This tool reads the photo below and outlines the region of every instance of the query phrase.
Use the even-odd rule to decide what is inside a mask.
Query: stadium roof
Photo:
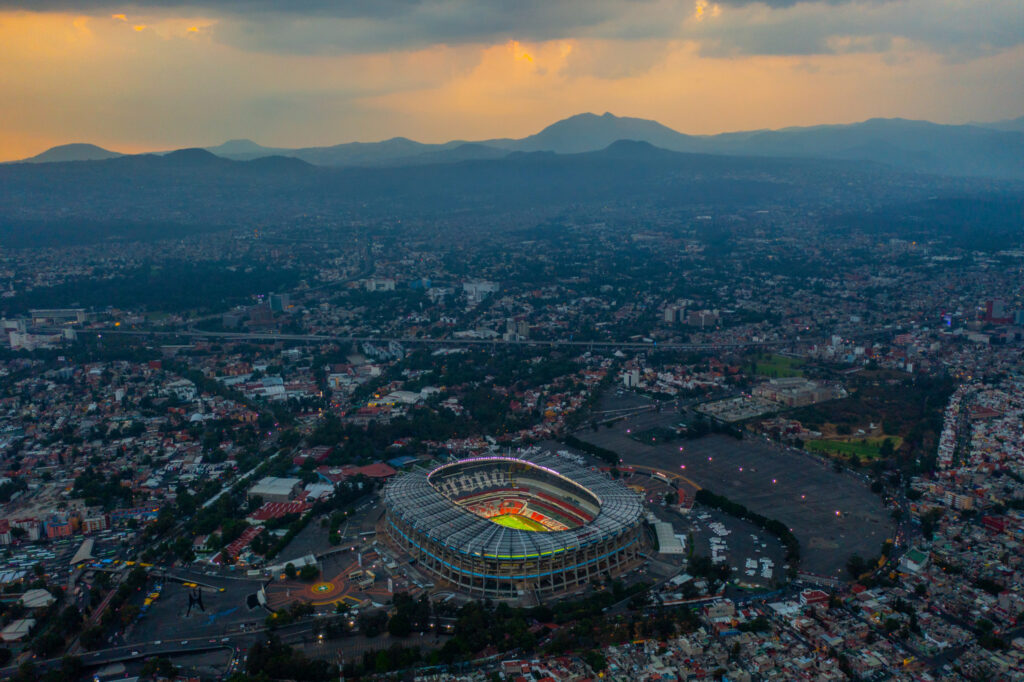
[[[504,463],[526,464],[585,488],[600,501],[600,511],[590,523],[564,531],[539,532],[508,528],[481,517],[453,502],[428,481],[429,472],[418,470],[396,476],[384,490],[385,502],[392,514],[398,515],[419,532],[457,552],[489,558],[518,559],[551,555],[593,544],[627,531],[638,523],[642,513],[641,499],[622,484],[596,471],[581,467],[567,460],[550,455],[542,455],[526,460],[508,457],[490,457],[461,460],[467,464],[492,462],[497,465]]]

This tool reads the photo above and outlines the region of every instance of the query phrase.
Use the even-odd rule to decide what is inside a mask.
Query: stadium
[[[623,571],[636,563],[646,543],[640,498],[622,484],[604,475],[550,455],[540,455],[529,461],[508,457],[481,457],[448,463],[430,471],[416,470],[396,477],[385,487],[386,529],[390,537],[426,569],[454,588],[471,594],[508,598],[555,594]]]

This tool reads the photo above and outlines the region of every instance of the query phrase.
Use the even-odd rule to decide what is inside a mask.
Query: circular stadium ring
[[[641,499],[618,480],[548,454],[526,460],[509,457],[478,457],[445,464],[430,471],[414,470],[392,479],[383,491],[387,533],[424,568],[456,589],[470,594],[514,598],[533,593],[540,595],[555,594],[623,572],[637,564],[646,542]]]

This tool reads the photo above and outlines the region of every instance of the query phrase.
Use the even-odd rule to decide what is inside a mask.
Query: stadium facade
[[[540,455],[527,460],[508,457],[480,457],[448,463],[430,471],[416,470],[399,476],[389,482],[383,494],[386,511],[385,524],[390,537],[417,560],[418,564],[463,593],[501,598],[518,598],[530,593],[540,596],[567,591],[596,579],[614,576],[636,564],[647,544],[641,499],[624,485],[600,473],[551,455]]]

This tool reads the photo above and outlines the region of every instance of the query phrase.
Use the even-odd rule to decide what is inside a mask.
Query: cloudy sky
[[[22,158],[61,143],[87,141],[123,152],[210,145],[243,136],[273,146],[301,146],[377,140],[401,135],[424,141],[526,136],[561,118],[585,111],[651,118],[688,134],[846,122],[875,117],[906,117],[953,123],[1006,119],[1024,115],[1024,8],[1020,0],[143,0],[129,4],[96,0],[0,0],[0,159]]]

